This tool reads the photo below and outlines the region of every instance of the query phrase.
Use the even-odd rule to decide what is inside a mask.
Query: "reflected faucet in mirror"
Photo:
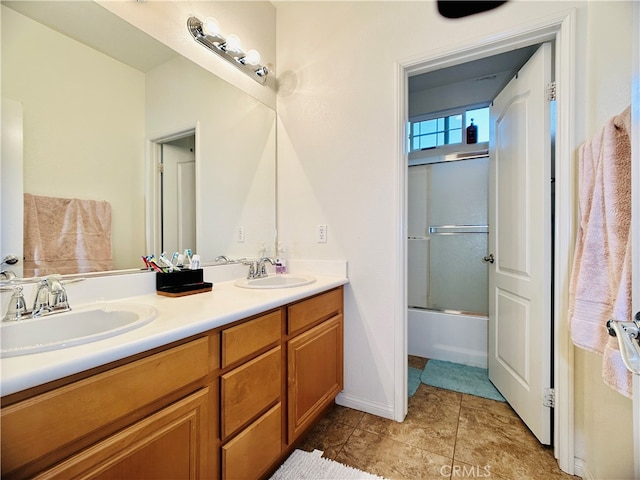
[[[11,280],[16,277],[15,273],[11,270],[0,270],[0,281],[6,281]],[[17,264],[19,260],[17,256],[9,254],[2,260],[2,264],[13,265]]]

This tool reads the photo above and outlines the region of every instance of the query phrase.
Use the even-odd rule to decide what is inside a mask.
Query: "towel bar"
[[[489,233],[489,225],[431,225],[428,229],[430,235],[439,234],[449,235],[458,234],[481,233],[485,234]]]
[[[607,321],[607,327],[609,335],[617,337],[623,362],[629,371],[636,375],[640,375],[640,312],[635,314],[635,319],[629,322],[623,322],[612,320]]]

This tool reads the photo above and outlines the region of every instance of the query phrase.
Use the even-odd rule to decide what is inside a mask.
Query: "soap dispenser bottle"
[[[470,125],[466,128],[466,143],[469,144],[473,144],[477,143],[477,126],[473,124],[474,119],[472,117]]]
[[[276,255],[275,264],[276,274],[283,274],[287,272],[286,260],[285,259],[285,250],[281,243],[278,243],[276,251]]]

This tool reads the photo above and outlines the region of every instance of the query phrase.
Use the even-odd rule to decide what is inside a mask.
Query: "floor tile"
[[[469,408],[461,411],[458,433],[455,449],[454,460],[483,469],[489,469],[493,474],[509,479],[523,479],[550,478],[560,472],[550,450],[541,445],[520,419],[514,414],[497,414],[493,411]]]
[[[330,409],[305,438],[299,448],[309,451],[316,449],[323,451],[325,457],[389,479],[432,480],[446,480],[488,478],[495,480],[575,480],[579,478],[563,473],[559,468],[550,448],[541,445],[507,403],[478,397],[420,384],[416,392],[408,401],[408,413],[404,422],[397,422],[338,405]],[[416,368],[423,368],[427,360],[410,356],[409,363]]]
[[[428,359],[421,357],[409,355],[408,358],[408,366],[422,370],[425,368]]]
[[[366,413],[351,408],[337,405],[333,405],[327,412],[324,417],[332,421],[339,421],[351,426],[356,427],[359,423]]]
[[[460,394],[430,387],[426,385],[421,385],[414,396],[409,401],[408,415],[402,423],[372,415],[366,413],[359,425],[359,429],[379,435],[429,451],[436,454],[452,458],[454,449],[460,411]]]
[[[347,465],[393,480],[397,479],[422,480],[439,480],[448,479],[452,459],[435,454],[386,436],[376,434],[358,429],[357,428],[335,460]]]
[[[321,420],[305,438],[301,444],[296,447],[302,450],[310,452],[314,450],[318,450],[322,451],[325,458],[334,459],[342,448],[355,428],[346,425],[340,422],[329,422],[325,420]]]

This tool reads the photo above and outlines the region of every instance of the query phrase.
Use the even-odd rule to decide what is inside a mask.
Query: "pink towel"
[[[609,336],[605,325],[608,320],[629,321],[631,317],[631,173],[630,106],[621,114],[612,118],[594,138],[579,148],[579,182],[578,186],[580,217],[570,288],[569,319],[572,341],[578,347],[603,355],[602,380],[612,388],[631,398],[631,374],[623,365],[616,339]]]
[[[112,269],[111,224],[111,207],[109,202],[37,196],[24,193],[24,273],[26,277],[53,274],[62,274],[83,273],[108,270]]]

